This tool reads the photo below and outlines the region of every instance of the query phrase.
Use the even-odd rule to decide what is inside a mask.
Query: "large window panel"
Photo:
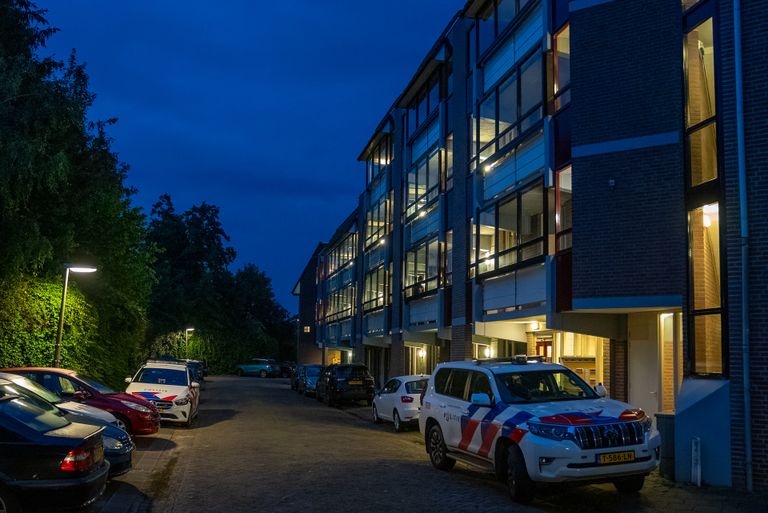
[[[721,324],[721,315],[719,314],[699,315],[695,316],[693,320],[694,328],[694,339],[695,343],[694,354],[694,369],[697,374],[723,374],[722,322]]]
[[[687,88],[687,119],[689,127],[707,120],[715,115],[716,106],[713,22],[711,18],[702,23],[685,35],[685,65]]]
[[[502,200],[490,209],[479,213],[477,223],[472,225],[473,250],[470,276],[479,275],[521,264],[528,260],[534,259],[543,255],[545,246],[545,200],[543,183],[522,190]]]
[[[499,88],[499,133],[503,132],[508,128],[516,123],[518,117],[517,108],[517,77],[513,75],[504,82]]]
[[[533,109],[541,104],[543,99],[543,80],[542,61],[541,56],[537,54],[532,57],[523,65],[521,73],[520,100],[520,116],[526,116]],[[540,114],[532,116],[533,118],[527,121],[531,124],[540,118]]]
[[[570,85],[570,28],[567,24],[555,37],[554,53],[555,57],[555,76],[554,91],[556,95]]]
[[[533,258],[544,254],[544,205],[543,186],[539,186],[525,192],[522,197],[521,206],[520,233],[521,246],[523,244],[522,255],[522,260]]]
[[[516,197],[498,206],[498,234],[499,256],[499,267],[504,267],[517,263],[517,251],[514,251],[519,243],[518,224],[518,202]]]
[[[556,249],[558,251],[568,249],[572,247],[573,209],[572,170],[571,165],[557,173],[556,238],[557,236]]]
[[[405,296],[410,297],[432,291],[438,287],[440,253],[438,240],[434,239],[409,250],[406,254],[406,263]]]
[[[695,310],[715,309],[721,307],[720,276],[720,229],[718,204],[714,203],[694,210],[690,213],[690,250],[692,269],[694,299],[693,304]]]
[[[696,186],[718,178],[717,147],[717,126],[714,121],[690,133],[687,138],[689,163],[691,186]]]
[[[479,216],[478,245],[478,272],[483,273],[491,271],[495,269],[496,242],[495,231],[495,209],[493,210],[481,212]]]

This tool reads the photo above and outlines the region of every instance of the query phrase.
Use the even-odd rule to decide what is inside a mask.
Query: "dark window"
[[[486,374],[479,372],[472,372],[472,378],[469,395],[470,401],[473,394],[487,394],[493,402],[494,399],[494,394],[490,384],[490,380]]]
[[[461,399],[466,399],[465,392],[468,378],[470,373],[468,370],[458,369],[454,369],[453,368],[448,386],[447,395]]]
[[[386,394],[395,393],[400,386],[400,381],[396,379],[391,379],[393,380],[388,381],[383,388],[382,387],[381,393]]]
[[[412,381],[406,382],[405,385],[406,393],[411,394],[417,394],[422,392],[426,387],[428,380],[423,378],[422,380]]]
[[[447,368],[443,368],[438,371],[435,376],[434,381],[435,392],[443,395],[447,395],[447,389],[446,391],[447,384],[451,369]]]

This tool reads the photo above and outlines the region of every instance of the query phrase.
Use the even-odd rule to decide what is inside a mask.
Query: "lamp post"
[[[188,359],[189,357],[189,353],[188,342],[189,334],[194,331],[194,327],[189,327],[185,329],[185,354]]]
[[[60,363],[60,357],[62,336],[63,332],[64,318],[69,276],[70,271],[76,273],[92,273],[97,271],[96,267],[80,266],[65,264],[65,276],[58,326],[55,347],[54,360],[53,367],[59,367]]]

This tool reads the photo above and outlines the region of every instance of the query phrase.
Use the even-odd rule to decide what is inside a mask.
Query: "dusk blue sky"
[[[278,299],[291,313],[297,310],[291,290],[318,241],[326,240],[357,203],[364,186],[364,171],[356,158],[395,98],[401,93],[424,56],[465,0],[389,0],[376,2],[355,0],[302,0],[292,1],[230,0],[225,2],[153,0],[38,0],[39,7],[48,9],[48,20],[61,31],[50,40],[46,52],[64,60],[74,47],[81,62],[86,62],[92,89],[98,96],[90,115],[92,119],[120,118],[110,131],[121,159],[130,165],[129,184],[139,189],[133,201],[147,213],[160,194],[170,193],[179,212],[204,201],[220,206],[222,222],[238,255],[233,270],[251,261],[270,275]]]

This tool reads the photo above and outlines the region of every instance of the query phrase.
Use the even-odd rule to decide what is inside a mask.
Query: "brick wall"
[[[768,255],[768,219],[765,214],[765,200],[768,196],[768,177],[765,170],[768,165],[768,105],[765,94],[765,84],[768,79],[768,64],[764,57],[764,28],[768,18],[768,4],[762,0],[742,0],[742,13],[744,80],[744,126],[745,130],[749,229],[749,293],[750,309],[749,314],[751,373],[753,472],[755,490],[768,490],[768,345],[764,340],[768,324],[768,271],[765,260]],[[719,16],[720,88],[718,93],[722,139],[722,167],[725,184],[726,208],[720,217],[726,221],[727,271],[725,317],[730,359],[729,372],[731,386],[733,483],[738,487],[744,484],[744,446],[742,349],[740,235],[735,107],[735,88],[733,52],[733,19],[731,2],[720,2]]]
[[[623,296],[684,295],[686,284],[686,228],[685,224],[682,135],[679,144],[573,158],[573,299]],[[682,97],[680,4],[667,0],[618,0],[571,13],[572,89],[572,138],[574,147],[668,132],[682,133]]]

